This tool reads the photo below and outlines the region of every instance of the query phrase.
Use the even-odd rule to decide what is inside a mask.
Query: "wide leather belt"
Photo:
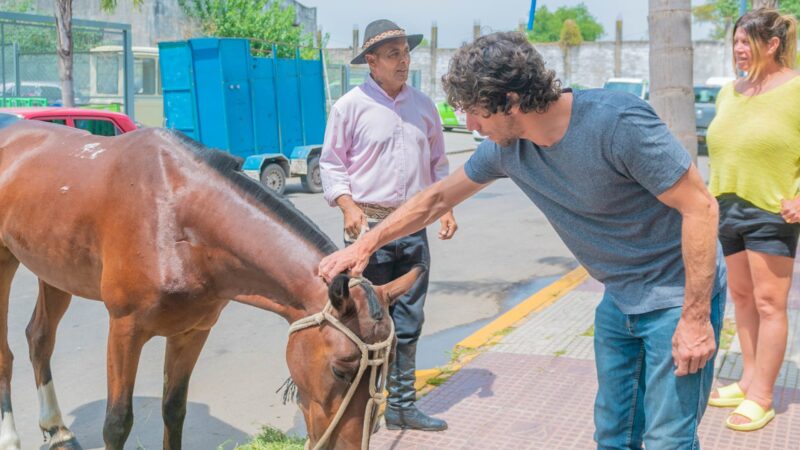
[[[390,207],[386,207],[379,205],[368,203],[364,203],[356,202],[356,204],[364,213],[367,218],[377,220],[382,220],[389,216],[389,215],[398,208]]]

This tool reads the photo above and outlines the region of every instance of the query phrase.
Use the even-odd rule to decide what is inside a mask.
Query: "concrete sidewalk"
[[[595,393],[597,388],[593,352],[593,311],[601,300],[603,287],[578,269],[530,299],[460,344],[468,348],[462,352],[462,362],[445,369],[443,374],[434,371],[430,384],[435,384],[450,372],[456,371],[439,386],[423,388],[430,391],[418,401],[420,409],[449,421],[449,429],[443,432],[391,431],[383,428],[373,437],[371,449],[594,449],[592,412]],[[784,363],[775,391],[776,418],[764,429],[749,433],[733,432],[723,424],[731,408],[708,408],[699,429],[702,449],[729,450],[800,449],[800,396],[799,383],[800,347],[797,342],[800,335],[800,264],[796,263],[794,281],[789,300],[790,323],[788,344]],[[716,367],[718,385],[735,381],[741,374],[742,366],[738,340],[734,339],[719,351]],[[726,330],[733,331],[733,305],[729,302],[726,312]],[[509,322],[516,322],[508,329]]]

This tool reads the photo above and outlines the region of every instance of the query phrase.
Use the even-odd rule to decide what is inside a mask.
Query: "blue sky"
[[[298,0],[304,5],[317,8],[317,22],[330,36],[329,47],[349,47],[352,41],[353,26],[358,26],[362,39],[365,26],[374,19],[387,18],[394,21],[411,33],[421,33],[428,37],[432,23],[436,21],[439,31],[439,47],[446,48],[458,47],[464,41],[471,40],[473,25],[479,19],[484,32],[515,29],[520,22],[527,23],[531,0],[363,0]],[[647,20],[648,0],[582,0],[589,10],[605,28],[606,33],[603,39],[613,40],[614,23],[618,16],[623,19],[623,38],[629,40],[647,38]],[[537,0],[537,7],[547,6],[551,11],[561,6],[575,6],[581,0]],[[707,38],[709,27],[694,26],[692,38]],[[703,4],[707,0],[692,0],[692,5]]]

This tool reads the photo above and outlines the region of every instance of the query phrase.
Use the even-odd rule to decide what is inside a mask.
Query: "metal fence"
[[[347,64],[327,64],[326,68],[328,88],[328,108],[343,95],[353,88],[363,83],[369,75],[369,69],[364,67],[353,67]],[[408,84],[420,90],[421,82],[421,70],[411,70],[409,74]]]
[[[56,49],[56,27],[54,17],[16,13],[0,12],[0,97],[2,104],[24,106],[37,104],[43,100],[48,105],[60,105],[62,100],[61,87]],[[119,86],[121,109],[134,119],[133,99],[134,91],[133,74],[134,66],[131,45],[131,26],[126,24],[73,19],[73,84],[76,105],[96,106],[99,102],[98,89],[101,93],[105,84],[114,83]],[[113,64],[108,64],[107,51],[100,53],[97,49],[111,47],[120,48]]]

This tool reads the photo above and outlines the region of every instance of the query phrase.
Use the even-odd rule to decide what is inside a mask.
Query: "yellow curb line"
[[[456,348],[477,348],[485,344],[499,332],[511,326],[531,313],[543,309],[553,303],[575,287],[587,279],[588,274],[583,267],[579,266],[558,280],[534,294],[516,306],[468,337],[456,344]]]
[[[584,267],[580,266],[556,281],[537,292],[516,306],[482,328],[456,344],[455,349],[477,349],[487,344],[495,344],[502,339],[500,333],[526,317],[531,313],[541,310],[552,304],[583,282],[589,277]],[[423,394],[431,390],[434,386],[428,384],[429,380],[436,378],[446,372],[451,374],[459,370],[468,362],[477,356],[478,352],[464,356],[458,360],[450,363],[442,368],[416,370],[416,377],[415,388]]]

